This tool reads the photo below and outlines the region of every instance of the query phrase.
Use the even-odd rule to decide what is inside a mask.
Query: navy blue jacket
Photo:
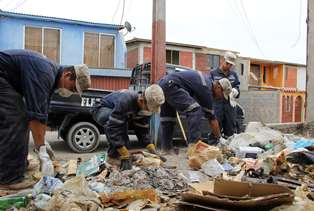
[[[189,70],[187,71],[175,72],[165,76],[164,77],[163,79],[168,81],[170,80],[174,81],[172,82],[185,90],[199,103],[203,110],[206,117],[212,119],[216,118],[213,114],[212,101],[213,103],[212,88],[212,83],[208,76],[207,75],[199,71],[195,71]]]
[[[24,97],[28,114],[29,120],[38,120],[42,122],[46,122],[48,118],[48,108],[51,95],[55,87],[55,83],[58,73],[58,66],[54,63],[40,54],[29,50],[6,50],[4,51],[0,51],[0,77],[4,77],[18,93]]]
[[[127,125],[130,120],[135,127],[135,132],[140,141],[144,143],[151,143],[151,138],[149,133],[150,129],[149,124],[152,113],[150,112],[141,110],[137,103],[138,99],[138,93],[133,91],[125,90],[121,90],[112,93],[103,97],[100,102],[100,105],[98,106],[105,107],[112,109],[112,112],[107,123],[106,128],[109,138],[116,143],[120,143],[127,134]]]
[[[239,98],[240,92],[240,88],[239,90],[240,84],[240,82],[237,74],[234,70],[230,70],[225,76],[225,74],[218,66],[217,68],[211,71],[210,72],[210,76],[213,81],[222,79],[223,78],[227,78],[230,82],[233,88],[237,89],[239,93],[237,97],[235,98]]]

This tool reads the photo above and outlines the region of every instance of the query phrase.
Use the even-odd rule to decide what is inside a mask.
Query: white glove
[[[49,156],[47,152],[47,148],[44,144],[43,146],[40,146],[39,150],[38,155],[40,162],[40,169],[42,173],[43,176],[55,176],[54,173],[54,168]]]
[[[239,93],[237,89],[233,88],[232,89],[232,90],[230,94],[229,95],[229,101],[231,106],[234,107],[237,105],[235,98],[237,96],[238,96]]]
[[[55,160],[56,159],[55,156],[54,152],[52,148],[48,142],[49,141],[45,141],[45,143],[48,155],[49,155],[51,160]]]
[[[233,88],[232,89],[231,94],[233,98],[236,98],[237,97],[239,93],[237,89]]]

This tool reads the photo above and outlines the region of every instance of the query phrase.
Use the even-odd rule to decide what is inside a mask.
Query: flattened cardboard
[[[249,210],[262,210],[269,209],[273,207],[288,203],[292,203],[294,196],[293,192],[289,188],[277,185],[271,184],[260,184],[244,182],[240,182],[221,180],[214,180],[214,188],[213,192],[203,191],[203,195],[191,193],[184,193],[181,195],[183,201],[204,206],[234,210],[242,209]]]

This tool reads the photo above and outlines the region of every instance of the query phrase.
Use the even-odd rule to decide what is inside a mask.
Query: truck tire
[[[87,153],[92,152],[99,146],[100,140],[99,141],[100,134],[98,128],[93,124],[89,122],[81,122],[74,124],[67,133],[66,142],[71,149],[75,152],[80,153]]]

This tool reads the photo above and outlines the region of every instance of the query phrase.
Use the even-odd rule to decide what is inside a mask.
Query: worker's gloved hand
[[[232,90],[230,94],[233,98],[236,98],[239,94],[238,90],[236,88],[232,88]]]
[[[160,159],[161,160],[164,162],[165,162],[168,160],[158,152],[157,151],[154,144],[149,144],[146,146],[146,150],[147,149],[149,153],[157,155]]]
[[[237,103],[235,99],[238,95],[239,93],[237,89],[233,88],[232,89],[232,90],[230,94],[229,93],[229,98],[230,104],[233,108],[234,107],[238,104]]]
[[[121,162],[120,166],[120,170],[128,170],[132,169],[132,166],[130,158],[128,149],[124,146],[120,146],[122,147],[117,148],[117,150],[120,155]]]
[[[43,176],[55,176],[54,173],[54,168],[49,156],[47,152],[47,148],[44,144],[42,147],[41,145],[38,152],[38,156],[40,161],[40,170]]]
[[[121,159],[120,170],[125,171],[123,170],[128,170],[132,169],[132,164],[130,159]]]
[[[51,160],[55,160],[55,155],[53,150],[50,145],[47,141],[45,141],[45,145],[46,145],[47,152],[49,155]]]

